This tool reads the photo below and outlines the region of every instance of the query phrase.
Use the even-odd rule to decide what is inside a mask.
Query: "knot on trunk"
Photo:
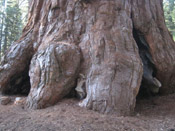
[[[79,68],[80,64],[80,51],[78,47],[74,45],[62,43],[50,43],[49,46],[44,49],[39,50],[33,57],[31,62],[29,74],[30,78],[31,85],[31,89],[29,95],[27,99],[27,107],[35,109],[44,108],[46,107],[54,104],[69,93],[74,86],[75,86]]]

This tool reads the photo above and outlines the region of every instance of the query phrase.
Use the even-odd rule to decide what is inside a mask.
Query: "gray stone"
[[[0,96],[0,104],[2,105],[6,105],[10,103],[11,102],[11,98],[6,96],[2,96],[1,98]]]

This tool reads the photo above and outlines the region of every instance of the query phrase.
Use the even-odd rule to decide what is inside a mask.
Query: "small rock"
[[[14,103],[16,105],[23,105],[25,100],[23,99],[25,98],[20,97],[16,97]]]
[[[11,101],[11,99],[10,98],[6,96],[2,96],[1,98],[0,96],[0,104],[2,105],[6,105],[10,103]]]
[[[140,115],[141,114],[137,113],[136,116],[139,117]]]

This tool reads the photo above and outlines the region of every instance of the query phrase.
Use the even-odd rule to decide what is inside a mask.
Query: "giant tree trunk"
[[[30,9],[28,22],[23,31],[23,34],[20,40],[13,44],[5,56],[1,66],[0,77],[0,86],[2,93],[6,94],[13,93],[26,93],[30,92],[27,99],[27,106],[34,109],[43,108],[54,104],[65,96],[79,84],[79,77],[84,75],[86,92],[86,98],[81,101],[80,106],[104,113],[111,113],[115,112],[121,115],[130,114],[134,109],[137,95],[141,85],[146,86],[159,88],[161,86],[162,93],[172,92],[175,85],[174,79],[175,77],[175,45],[165,25],[162,4],[162,0],[82,0],[32,0],[30,4]]]

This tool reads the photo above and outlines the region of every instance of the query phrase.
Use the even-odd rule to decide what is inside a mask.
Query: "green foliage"
[[[175,0],[164,0],[163,5],[164,3],[164,7],[165,21],[167,26],[170,32],[173,36],[174,40],[175,40]]]
[[[23,18],[24,11],[21,9],[24,9],[20,7],[25,5],[21,5],[26,1],[29,1],[27,0],[0,0],[0,56],[2,56],[8,48],[14,41],[18,40],[21,34],[23,26],[24,26],[24,22],[25,20]],[[27,8],[25,12],[25,16],[27,13],[26,14],[28,7],[25,6],[25,8]]]
[[[8,1],[7,4],[6,12],[5,23],[5,33],[8,33],[6,34],[7,38],[7,39],[8,40],[3,43],[7,42],[7,46],[10,46],[12,42],[16,41],[19,37],[21,35],[21,31],[23,26],[22,20],[21,22],[22,17],[21,17],[22,15],[20,11],[19,5],[18,5],[16,1]],[[3,49],[6,50],[6,48]]]

